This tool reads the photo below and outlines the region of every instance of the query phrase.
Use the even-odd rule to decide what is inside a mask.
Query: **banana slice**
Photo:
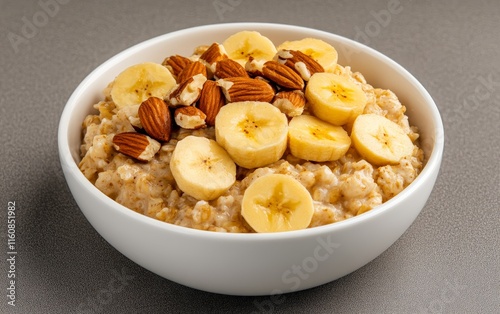
[[[257,232],[280,232],[304,229],[308,227],[312,219],[314,208],[312,197],[306,188],[293,178],[289,176],[281,174],[269,174],[254,180],[245,191],[243,196],[241,213],[246,222]]]
[[[216,140],[221,146],[225,148],[236,164],[247,169],[265,166],[278,160],[282,157],[287,145],[288,123],[286,116],[277,108],[268,102],[248,101],[238,102],[230,103],[222,107],[216,117],[215,126]]]
[[[384,117],[376,114],[364,114],[357,117],[354,122],[351,135],[354,146],[361,155],[370,162],[380,166],[390,164],[396,164],[404,157],[412,154],[414,146],[412,142],[408,136],[399,125]]]
[[[311,57],[316,61],[323,67],[325,71],[332,71],[336,67],[338,58],[338,54],[335,48],[329,44],[319,39],[311,38],[304,38],[304,39],[292,41],[286,41],[281,44],[277,47],[277,50],[298,50]]]
[[[166,94],[176,85],[176,81],[169,70],[160,64],[150,62],[146,62],[129,67],[120,73],[115,79],[110,93],[114,103],[119,108],[130,105],[140,104],[150,97],[157,97],[163,99]]]
[[[229,58],[235,60],[243,66],[252,58],[256,60],[272,60],[277,51],[275,46],[271,40],[256,31],[242,31],[231,35],[222,43]]]
[[[307,115],[293,117],[289,124],[289,147],[291,154],[299,158],[311,161],[321,162],[337,160],[345,155],[351,144],[351,140],[348,134],[342,127],[332,125],[313,116]]]
[[[207,138],[194,136],[191,135],[186,137],[178,142],[172,154],[170,165],[170,169],[175,180],[180,189],[184,192],[199,200],[209,201],[218,197],[228,190],[236,180],[236,166],[225,150],[216,142]]]
[[[366,96],[360,86],[342,76],[331,73],[314,73],[311,77],[307,85],[305,94],[310,106],[312,113],[317,117],[332,124],[340,126],[353,121],[356,117],[362,113],[367,102]]]

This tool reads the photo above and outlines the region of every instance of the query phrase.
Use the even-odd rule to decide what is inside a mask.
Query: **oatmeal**
[[[235,53],[231,44],[217,44],[196,48],[194,55],[186,57],[176,56],[167,57],[163,64],[147,65],[160,73],[162,83],[155,86],[153,77],[148,88],[126,86],[116,80],[105,90],[103,100],[94,105],[96,113],[87,116],[83,122],[80,170],[98,189],[117,202],[139,213],[164,222],[186,227],[210,231],[244,233],[256,231],[256,226],[242,216],[242,205],[245,191],[260,178],[273,174],[285,175],[297,182],[310,194],[312,212],[305,225],[310,228],[338,222],[366,212],[396,196],[416,178],[422,169],[424,160],[423,152],[418,143],[418,130],[409,124],[404,107],[392,91],[371,87],[361,74],[336,63],[336,55],[323,55],[324,65],[310,62],[303,55],[295,52],[292,41],[277,47],[266,42],[267,56],[261,60],[257,56],[244,60],[230,57]],[[284,117],[285,128],[266,135],[267,140],[276,137],[273,149],[262,150],[253,157],[248,145],[243,148],[227,139],[220,139],[228,134],[226,122],[218,122],[216,115],[230,103],[266,102]],[[188,153],[175,153],[178,142],[194,137],[207,139],[207,145],[220,147],[235,166],[234,174],[225,168],[218,171],[234,179],[224,181],[222,187],[204,194],[190,193],[196,188],[197,178],[180,178],[171,164],[177,159],[190,158]],[[349,106],[353,110],[345,115],[339,110],[333,120],[323,116],[330,103],[322,104],[313,88],[320,75],[315,73],[327,74],[359,93]],[[307,136],[316,136],[316,141],[303,141],[297,136],[298,149],[291,146],[292,139],[287,134],[287,123],[300,116],[316,117],[323,122],[305,121],[316,125],[326,123],[331,130],[308,131]],[[374,132],[355,121],[360,116],[374,122],[376,117],[383,117],[381,124],[389,134],[382,132],[376,145],[366,140]],[[130,133],[135,139],[127,147],[117,145],[118,134],[123,137]],[[153,98],[158,102],[165,102],[167,110],[157,104],[150,104],[140,113],[141,104]],[[245,92],[236,88],[246,84],[255,87],[256,93]],[[196,187],[180,187],[186,179]],[[396,147],[382,147],[395,141],[402,144]],[[197,65],[182,73],[183,69],[196,61]],[[255,133],[253,141],[260,141],[260,134]],[[225,62],[218,65],[219,61],[232,59],[237,62]],[[127,89],[133,88],[136,92],[128,93]],[[199,172],[200,182],[205,173]],[[215,88],[220,88],[220,93],[214,93]],[[331,153],[325,155],[324,151],[330,149]],[[254,131],[244,130],[244,135]],[[146,112],[154,112],[145,118]]]

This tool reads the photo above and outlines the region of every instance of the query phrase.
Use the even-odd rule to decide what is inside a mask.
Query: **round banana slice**
[[[207,138],[194,136],[191,135],[186,137],[178,142],[172,154],[170,165],[170,169],[175,180],[180,189],[184,192],[199,200],[212,200],[218,197],[227,191],[234,183],[236,179],[236,166],[225,150],[213,140]]]
[[[289,124],[289,147],[291,154],[299,158],[311,161],[322,162],[337,160],[345,155],[351,144],[351,140],[348,134],[342,127],[332,125],[313,116],[307,115],[293,117]]]
[[[281,174],[269,174],[254,180],[245,191],[243,196],[241,213],[246,222],[257,232],[261,233],[266,232],[280,232],[304,229],[308,227],[312,219],[314,208],[312,197],[306,188],[293,178],[289,176]]]
[[[131,66],[120,73],[115,79],[112,85],[111,92],[112,99],[118,108],[130,105],[140,104],[150,97],[157,97],[163,99],[166,94],[176,85],[176,81],[169,70],[160,64],[149,62],[143,63]]]
[[[325,71],[332,71],[336,67],[338,58],[338,54],[335,48],[326,42],[319,39],[313,38],[304,38],[304,39],[292,41],[286,41],[281,44],[277,48],[277,50],[298,50],[311,57],[316,61],[323,67]]]
[[[222,43],[229,58],[239,63],[243,66],[252,58],[256,60],[272,60],[277,51],[275,46],[271,40],[256,31],[241,31],[230,36]]]
[[[320,119],[335,125],[342,125],[354,121],[355,118],[362,113],[367,102],[366,94],[363,91],[360,86],[351,81],[345,77],[331,73],[314,73],[311,77],[307,85],[305,94],[313,114]]]
[[[285,152],[287,144],[288,122],[286,115],[270,103],[254,101],[244,101],[238,102],[230,103],[222,107],[216,117],[215,124],[216,140],[229,154],[237,165],[246,168],[253,168],[265,166],[279,160]]]
[[[373,164],[380,166],[390,164],[396,164],[404,157],[412,154],[414,146],[412,142],[408,136],[399,125],[384,117],[376,114],[364,114],[357,117],[353,124],[351,136],[354,146],[361,155],[367,160]]]

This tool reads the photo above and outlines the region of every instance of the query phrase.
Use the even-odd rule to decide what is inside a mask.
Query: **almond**
[[[155,97],[151,97],[140,104],[138,111],[138,115],[142,126],[148,135],[155,139],[159,141],[167,141],[170,139],[171,131],[171,119],[170,112],[167,105],[164,100]]]
[[[179,74],[177,77],[177,83],[181,83],[190,78],[196,75],[201,74],[207,77],[207,73],[205,65],[201,62],[200,61],[196,61],[191,63],[184,67],[184,68]]]
[[[146,135],[140,133],[134,132],[125,132],[114,135],[112,142],[115,149],[119,152],[126,155],[134,158],[140,161],[146,162],[152,159],[161,147],[160,143]]]
[[[189,58],[182,56],[178,55],[175,55],[168,57],[163,61],[162,65],[168,68],[176,78],[179,74],[185,67],[193,62]]]
[[[278,91],[278,88],[276,84],[273,82],[262,76],[255,76],[254,79],[261,80],[267,83],[272,87],[274,93],[275,95]]]
[[[207,79],[203,74],[198,74],[189,78],[180,84],[171,91],[168,97],[169,104],[174,107],[181,106],[189,106],[194,103],[199,99],[202,88]]]
[[[216,82],[210,80],[205,82],[202,89],[200,97],[198,101],[198,107],[202,112],[206,114],[206,124],[211,126],[215,125],[215,119],[220,109],[225,103],[224,95],[221,89]]]
[[[300,75],[290,68],[276,61],[268,61],[264,63],[262,70],[263,76],[270,80],[274,82],[278,85],[284,88],[296,90],[300,90],[304,88],[304,81]]]
[[[248,74],[243,66],[237,62],[233,60],[228,58],[229,59],[224,59],[217,62],[215,66],[215,70],[214,74],[217,78],[222,79],[220,78],[237,77],[248,77]]]
[[[297,50],[280,50],[277,54],[277,61],[289,67],[298,73],[302,77],[304,81],[309,81],[310,77],[315,73],[320,72],[324,72],[324,68],[316,61],[313,58],[302,52]]]
[[[305,94],[300,90],[296,90],[292,91],[281,91],[276,94],[272,104],[277,107],[283,113],[289,117],[299,116],[303,113],[306,102]]]
[[[227,58],[227,54],[222,44],[217,43],[213,43],[213,44],[209,46],[205,52],[201,55],[199,59],[205,62],[206,62],[206,64],[210,66],[216,62]]]
[[[269,84],[262,80],[245,77],[234,77],[217,80],[217,85],[221,87],[226,99],[228,102],[251,101],[258,101],[271,102],[274,96],[274,90]]]
[[[176,124],[182,128],[187,129],[198,129],[206,127],[206,115],[199,109],[193,106],[187,106],[183,107],[180,107],[175,110],[174,117]]]

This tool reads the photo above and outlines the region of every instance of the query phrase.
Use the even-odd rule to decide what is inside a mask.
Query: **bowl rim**
[[[150,227],[162,229],[166,231],[187,236],[208,238],[216,240],[233,241],[263,241],[309,237],[318,237],[363,223],[376,217],[402,202],[434,176],[439,170],[444,147],[444,131],[441,116],[434,101],[428,92],[423,86],[411,73],[389,57],[370,47],[345,37],[330,32],[302,26],[276,23],[245,22],[227,23],[209,24],[186,28],[163,34],[138,43],[122,51],[108,59],[93,70],[83,79],[72,93],[65,105],[60,118],[58,129],[58,145],[60,160],[65,176],[72,175],[77,182],[100,200],[107,209],[115,211]],[[434,142],[431,152],[421,172],[413,182],[393,198],[362,214],[334,223],[307,229],[275,233],[230,233],[201,230],[167,223],[136,212],[120,204],[107,196],[91,183],[80,170],[71,152],[69,144],[68,131],[70,127],[70,119],[77,100],[92,81],[97,78],[99,73],[112,66],[118,64],[127,57],[150,46],[174,36],[191,33],[201,30],[227,30],[228,27],[238,29],[249,29],[257,31],[265,31],[271,29],[280,31],[293,31],[311,32],[332,38],[347,45],[366,52],[394,68],[412,84],[424,98],[432,113],[433,123],[436,127],[433,134]]]

